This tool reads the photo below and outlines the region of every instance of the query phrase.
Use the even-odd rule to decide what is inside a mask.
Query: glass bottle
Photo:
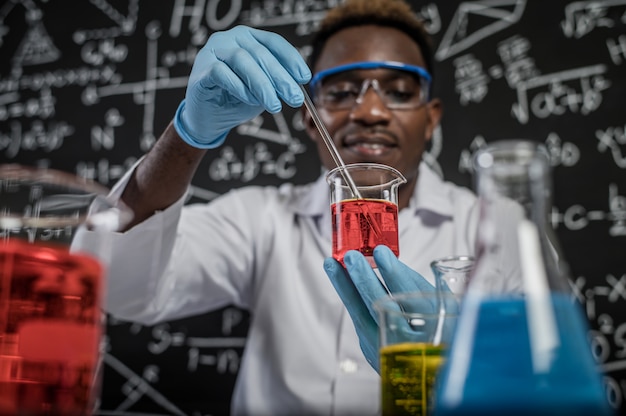
[[[478,151],[474,157],[476,188],[481,202],[478,232],[476,261],[465,296],[459,321],[447,360],[438,379],[435,409],[436,416],[469,415],[493,416],[508,415],[610,415],[612,411],[604,394],[601,376],[595,365],[587,338],[588,322],[571,293],[568,281],[568,269],[548,220],[548,214],[551,207],[551,179],[549,157],[542,145],[522,140],[505,140],[492,143]]]

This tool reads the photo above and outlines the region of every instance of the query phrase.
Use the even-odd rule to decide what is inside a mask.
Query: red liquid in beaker
[[[398,209],[397,205],[388,201],[369,199],[353,199],[331,204],[332,228],[332,256],[343,264],[344,255],[349,250],[357,250],[367,257],[371,257],[374,249],[377,245],[387,245],[395,255],[399,256],[398,223]]]
[[[100,339],[103,325],[99,299],[102,289],[102,269],[98,262],[88,256],[71,254],[63,249],[28,244],[14,240],[0,245],[0,415],[91,415],[98,386],[97,376]]]

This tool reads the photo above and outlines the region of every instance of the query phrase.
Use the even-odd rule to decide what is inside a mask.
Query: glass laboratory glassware
[[[464,298],[458,325],[447,360],[442,369],[436,396],[436,416],[467,415],[495,416],[500,415],[608,415],[612,412],[604,395],[601,376],[596,368],[587,339],[588,322],[570,291],[568,280],[568,269],[548,220],[548,214],[551,207],[551,180],[549,159],[543,145],[523,140],[506,140],[491,143],[474,155],[476,185],[481,205],[476,262]]]
[[[387,245],[397,257],[399,253],[398,220],[398,186],[406,181],[402,174],[394,168],[385,165],[372,163],[357,163],[337,167],[327,173],[326,179],[330,187],[332,227],[332,256],[343,264],[343,257],[348,250],[358,250],[365,256],[372,267],[377,268],[372,256],[374,248],[378,245]]]
[[[433,272],[435,279],[435,285],[438,291],[442,291],[449,290],[461,299],[465,292],[466,287],[469,282],[469,277],[474,265],[474,257],[465,255],[455,255],[441,258],[432,261],[430,267]]]
[[[100,346],[104,325],[104,315],[101,309],[107,260],[111,248],[110,231],[119,231],[132,217],[131,211],[122,204],[109,201],[107,188],[63,172],[9,164],[0,166],[0,414],[39,416],[44,415],[90,416],[97,407],[102,365]],[[82,231],[92,240],[88,252],[75,250],[73,246]]]
[[[399,415],[426,416],[431,414],[437,374],[443,362],[459,316],[459,305],[457,297],[452,293],[433,292],[407,292],[388,295],[374,302],[374,308],[377,312],[379,325],[381,390],[382,412],[383,416]]]

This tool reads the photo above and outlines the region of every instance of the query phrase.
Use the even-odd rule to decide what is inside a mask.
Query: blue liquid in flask
[[[604,416],[613,414],[604,393],[600,377],[593,360],[586,337],[587,324],[581,310],[566,294],[552,293],[550,297],[558,332],[558,344],[552,351],[548,365],[540,371],[534,371],[526,301],[521,298],[490,298],[478,300],[467,298],[458,327],[471,326],[456,332],[450,354],[441,372],[436,399],[435,416],[519,416],[523,415],[542,416]]]

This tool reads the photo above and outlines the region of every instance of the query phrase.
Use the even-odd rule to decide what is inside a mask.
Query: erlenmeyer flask
[[[477,190],[481,201],[481,215],[478,234],[478,247],[475,266],[465,296],[460,318],[447,361],[442,369],[437,390],[435,412],[437,416],[466,415],[610,415],[611,410],[604,395],[601,376],[595,366],[586,336],[588,324],[580,306],[571,295],[568,280],[568,270],[548,221],[551,191],[549,158],[542,145],[522,140],[506,140],[493,143],[479,151],[474,158]]]

